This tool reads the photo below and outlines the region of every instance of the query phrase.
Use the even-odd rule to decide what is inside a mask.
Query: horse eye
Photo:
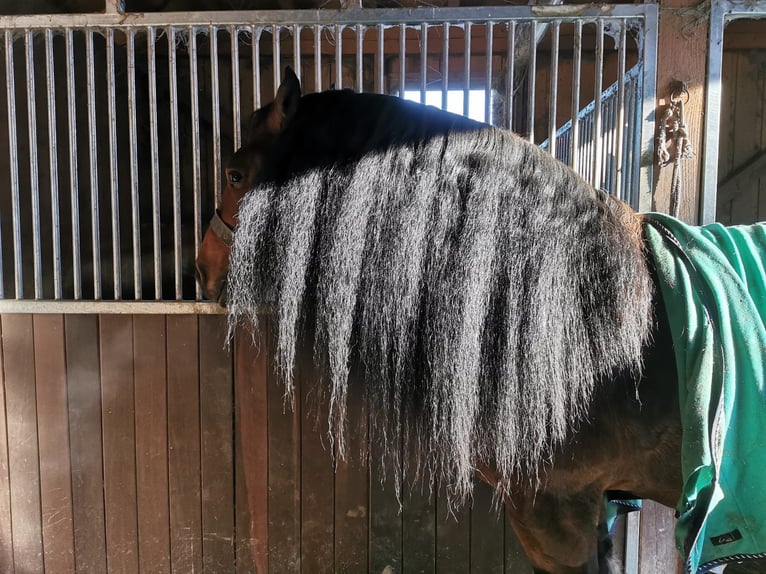
[[[232,184],[236,184],[242,181],[243,177],[242,173],[238,171],[234,170],[230,171],[228,175],[229,181]]]

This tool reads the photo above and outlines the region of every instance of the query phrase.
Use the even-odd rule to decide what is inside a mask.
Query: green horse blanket
[[[677,508],[679,517],[675,531],[677,548],[686,558],[686,573],[699,574],[726,562],[766,558],[766,225],[725,227],[719,224],[695,228],[663,214],[647,214],[646,236],[667,311],[674,344],[679,381],[679,396],[683,429],[682,466],[684,482],[683,492]]]

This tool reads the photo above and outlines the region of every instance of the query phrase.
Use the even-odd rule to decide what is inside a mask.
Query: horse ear
[[[297,110],[298,104],[301,97],[301,89],[300,82],[290,66],[285,69],[285,76],[277,92],[276,96],[269,113],[268,122],[270,130],[275,134],[281,132],[284,127],[292,118]]]

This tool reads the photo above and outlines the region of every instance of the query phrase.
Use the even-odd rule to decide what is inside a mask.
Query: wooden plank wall
[[[327,410],[316,410],[316,375],[310,364],[301,363],[297,372],[296,410],[285,409],[282,389],[272,375],[268,332],[253,343],[248,335],[235,339],[232,353],[225,349],[225,319],[221,316],[39,315],[0,315],[0,496],[0,572],[14,574],[45,572],[58,574],[120,572],[205,573],[440,572],[529,574],[531,570],[505,520],[492,511],[490,489],[479,485],[473,505],[449,517],[445,502],[424,491],[403,494],[401,511],[390,484],[381,485],[378,474],[358,455],[333,467],[326,438],[315,429]],[[349,453],[358,452],[366,440],[366,411],[351,408]]]

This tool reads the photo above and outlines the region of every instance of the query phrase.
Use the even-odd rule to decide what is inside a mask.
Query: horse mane
[[[398,463],[399,433],[418,455],[417,466],[445,485],[455,500],[469,496],[477,463],[494,467],[505,482],[536,476],[540,468],[587,417],[595,395],[616,372],[639,371],[649,328],[652,289],[641,242],[639,217],[625,206],[593,188],[563,164],[509,132],[390,97],[329,92],[302,97],[296,115],[272,149],[259,182],[241,203],[228,280],[230,326],[257,322],[260,305],[272,303],[277,332],[277,362],[290,397],[297,342],[305,334],[324,370],[329,398],[329,433],[343,454],[349,374],[357,369],[370,402],[371,432]]]

